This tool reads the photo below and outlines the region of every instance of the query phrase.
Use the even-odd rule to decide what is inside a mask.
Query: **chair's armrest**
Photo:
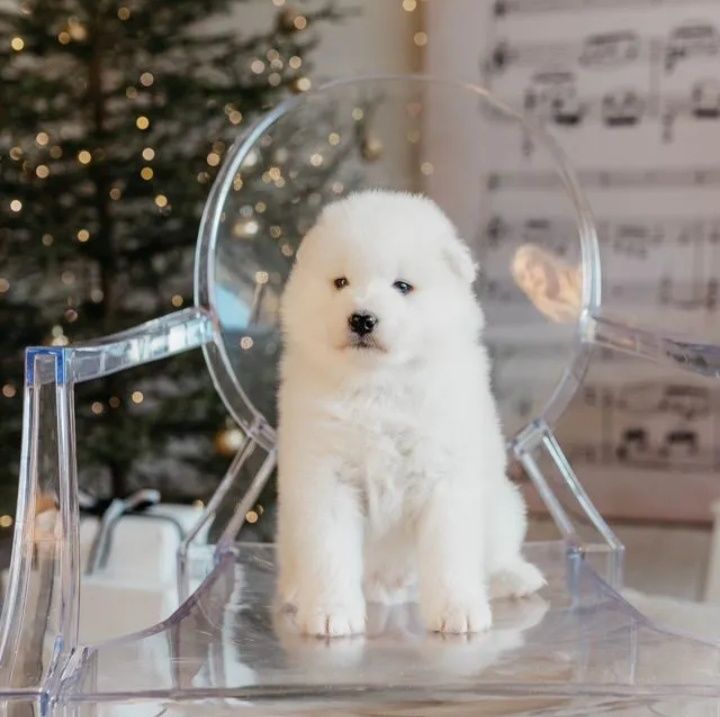
[[[591,317],[587,324],[586,338],[594,344],[643,357],[659,363],[687,370],[710,377],[720,377],[720,345],[707,342],[700,342],[692,338],[679,335],[666,335],[640,327],[627,325],[618,321],[603,317]]]
[[[36,375],[34,358],[39,353],[62,353],[64,361],[63,382],[69,379],[74,383],[96,379],[123,370],[197,348],[212,341],[213,325],[210,314],[202,308],[190,308],[155,319],[123,332],[82,343],[73,344],[61,350],[45,348],[29,348],[26,362],[27,378],[30,383],[45,383],[57,380],[57,371],[47,371],[48,375]]]

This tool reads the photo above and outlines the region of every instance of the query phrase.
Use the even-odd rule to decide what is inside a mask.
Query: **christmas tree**
[[[199,219],[207,193],[227,149],[247,124],[287,94],[310,89],[308,54],[316,44],[318,24],[340,17],[332,5],[307,13],[272,0],[278,8],[275,23],[266,32],[250,36],[206,30],[214,15],[230,10],[230,0],[26,0],[18,8],[0,10],[0,329],[3,339],[0,355],[0,513],[13,512],[19,458],[22,405],[22,349],[28,345],[61,345],[122,330],[191,304],[193,255]],[[95,494],[122,496],[141,486],[159,487],[166,501],[206,495],[222,474],[233,449],[226,412],[212,387],[200,351],[77,387],[76,404],[80,484]]]

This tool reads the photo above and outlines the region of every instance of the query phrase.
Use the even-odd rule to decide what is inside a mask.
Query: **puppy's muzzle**
[[[352,332],[361,337],[371,334],[380,320],[373,314],[368,312],[357,312],[350,315],[348,319],[348,323]]]

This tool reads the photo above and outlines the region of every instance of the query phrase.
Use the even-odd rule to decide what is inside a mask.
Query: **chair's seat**
[[[720,647],[666,633],[654,628],[601,580],[581,556],[567,552],[561,543],[529,544],[527,556],[541,566],[550,582],[540,595],[524,601],[495,603],[495,625],[490,632],[469,638],[426,634],[420,626],[416,606],[370,607],[367,637],[325,641],[299,636],[273,608],[274,554],[272,545],[239,544],[235,555],[226,555],[190,600],[168,622],[149,632],[86,650],[65,683],[63,700],[106,702],[101,714],[125,714],[129,703],[147,705],[148,715],[168,705],[170,714],[196,714],[186,701],[203,703],[202,715],[229,714],[241,705],[252,713],[417,715],[476,714],[481,701],[484,714],[590,714],[599,711],[625,715],[664,714],[702,714],[720,699]]]

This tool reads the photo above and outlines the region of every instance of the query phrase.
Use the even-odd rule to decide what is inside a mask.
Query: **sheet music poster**
[[[430,43],[427,56],[428,72],[458,76],[484,85],[513,106],[541,119],[565,150],[589,198],[600,231],[604,299],[619,312],[627,311],[643,323],[720,340],[718,285],[720,278],[720,2],[703,0],[462,0],[427,3]],[[620,355],[597,353],[585,383],[559,426],[558,434],[579,475],[606,516],[685,521],[709,520],[709,504],[720,497],[720,392],[711,382]],[[499,190],[507,191],[533,178],[533,147],[514,139],[502,147],[503,165],[512,168],[513,176],[500,175]],[[536,221],[542,222],[542,178],[536,179]]]

